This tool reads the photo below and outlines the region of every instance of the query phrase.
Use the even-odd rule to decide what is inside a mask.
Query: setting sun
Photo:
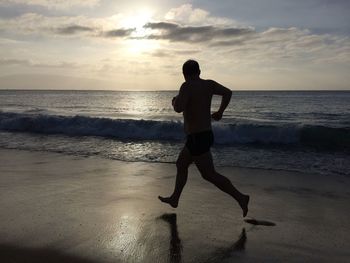
[[[153,12],[149,10],[143,10],[127,16],[121,21],[121,26],[125,28],[130,28],[135,30],[131,33],[131,37],[137,38],[141,38],[146,36],[147,34],[148,29],[147,29],[143,26],[148,23],[152,18],[152,16]]]
[[[137,54],[153,50],[157,48],[158,44],[154,41],[145,38],[150,34],[150,29],[144,27],[148,22],[152,21],[153,11],[149,9],[144,9],[128,15],[123,18],[120,23],[121,27],[133,30],[132,31],[129,38],[125,43],[127,47],[129,53],[133,54]]]

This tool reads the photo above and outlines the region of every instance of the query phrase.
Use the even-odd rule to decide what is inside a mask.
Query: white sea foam
[[[93,136],[112,137],[117,139],[140,140],[157,140],[178,141],[183,140],[184,135],[181,121],[174,121],[139,120],[125,119],[115,119],[80,116],[61,116],[53,115],[4,112],[0,112],[0,130],[9,131],[38,133],[45,134],[61,134],[75,136]],[[350,130],[342,128],[334,128],[319,126],[302,125],[293,123],[267,123],[247,121],[246,122],[231,124],[223,124],[215,123],[213,127],[216,143],[225,145],[236,144],[249,144],[253,143],[268,144],[280,144],[285,145],[298,144],[339,147],[350,148]]]

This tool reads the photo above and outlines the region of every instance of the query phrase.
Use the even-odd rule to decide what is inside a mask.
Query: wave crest
[[[117,139],[140,140],[159,140],[182,141],[184,137],[182,122],[178,121],[133,120],[131,119],[115,119],[80,116],[64,116],[40,114],[17,113],[7,112],[0,112],[0,130],[9,131],[38,133],[45,134],[62,134],[74,136],[93,136],[112,137]],[[297,144],[331,148],[350,149],[350,129],[346,128],[333,128],[322,126],[318,126],[294,124],[249,122],[251,123],[222,124],[220,123],[214,123],[213,128],[215,135],[215,142],[221,144],[252,144],[250,143],[293,145]]]

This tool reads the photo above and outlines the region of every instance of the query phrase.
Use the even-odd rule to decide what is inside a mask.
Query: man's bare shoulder
[[[214,80],[210,79],[201,79],[201,83],[200,85],[201,87],[206,89],[208,93],[213,93],[215,85],[216,85],[216,82]]]
[[[179,89],[184,88],[188,86],[188,82],[183,82],[180,87],[181,88]]]
[[[223,94],[231,92],[229,89],[217,82],[213,80],[209,79],[206,80],[207,85],[211,91],[214,95],[223,95]]]
[[[203,81],[207,84],[205,85],[212,86],[213,86],[217,84],[217,82],[211,79],[203,79]]]
[[[203,92],[203,89],[210,91],[208,92],[213,92],[215,87],[215,86],[219,85],[218,83],[213,80],[209,79],[199,79],[199,80],[183,82],[180,88],[183,92],[194,93],[198,93],[199,91]]]
[[[191,87],[188,82],[183,82],[181,86],[180,87],[180,94],[186,94],[188,95],[190,93]]]

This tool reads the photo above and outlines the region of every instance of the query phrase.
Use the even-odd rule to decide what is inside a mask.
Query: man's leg
[[[172,207],[176,208],[178,205],[179,199],[181,195],[183,189],[187,181],[188,173],[188,169],[189,165],[193,162],[192,157],[189,151],[185,146],[180,153],[176,163],[177,171],[175,186],[175,188],[173,194],[169,197],[163,197],[159,196],[158,198],[163,202],[170,204]]]
[[[210,151],[199,156],[193,156],[194,161],[203,178],[214,184],[217,187],[224,192],[230,195],[238,202],[241,207],[243,211],[243,217],[245,217],[248,212],[248,208],[249,196],[243,194],[236,189],[228,178],[216,172],[214,166],[212,156]]]

